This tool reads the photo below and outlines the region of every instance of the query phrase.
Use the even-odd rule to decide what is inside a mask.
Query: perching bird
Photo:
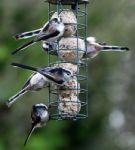
[[[86,42],[87,50],[83,50],[85,49],[85,44],[84,40],[79,39],[78,46],[79,49],[81,49],[81,51],[78,51],[78,53],[79,59],[84,58],[93,58],[98,55],[101,51],[105,51],[124,52],[129,50],[129,48],[128,47],[118,46],[110,46],[105,44],[107,43],[97,43],[95,38],[93,37],[88,37],[86,40]],[[77,43],[75,39],[72,37],[70,38],[62,38],[59,42],[59,51],[58,48],[58,44],[55,42],[43,42],[43,44],[42,46],[44,50],[45,51],[49,52],[49,54],[58,56],[60,54],[62,60],[73,61],[78,56],[75,54],[75,50],[74,50],[72,50],[72,46],[75,49],[76,46],[77,48]],[[70,42],[70,46],[69,44]],[[83,56],[82,54],[83,52]]]
[[[33,105],[31,115],[32,123],[30,131],[24,143],[24,147],[26,145],[35,128],[42,127],[46,125],[46,124],[49,120],[49,116],[48,107],[45,105],[41,103]]]
[[[62,9],[64,10],[60,10],[59,16],[57,12],[54,12],[54,13],[51,18],[51,20],[55,18],[58,18],[58,16],[60,17],[64,25],[64,32],[63,36],[67,36],[66,37],[74,35],[76,31],[77,27],[77,20],[75,14],[73,13],[74,12],[68,9]],[[41,27],[40,29],[32,30],[34,31],[29,31],[19,34],[15,36],[15,40],[16,38],[17,40],[30,38],[38,35],[39,33],[42,29]]]
[[[41,30],[39,29],[40,30],[35,30],[32,34],[32,32],[30,33],[26,32],[19,35],[14,36],[18,39],[23,37],[24,37],[25,34],[27,38],[28,35],[30,35],[34,36],[34,34],[37,34],[35,38],[34,39],[30,41],[18,48],[14,51],[12,53],[13,55],[22,50],[34,44],[39,41],[55,41],[61,37],[62,37],[63,33],[64,33],[64,29],[65,27],[60,17],[56,17],[58,18],[54,18],[49,21],[45,24]]]
[[[49,83],[46,77],[41,74],[37,72],[34,73],[29,77],[24,85],[20,91],[16,94],[9,98],[7,102],[6,103],[7,106],[9,107],[19,98],[26,93],[30,91],[37,91],[42,89],[46,87],[48,87]]]
[[[104,44],[97,43],[95,37],[88,37],[86,40],[87,47],[87,51],[84,53],[83,57],[86,58],[93,58],[98,55],[101,51],[113,51],[116,52],[114,51],[124,52],[129,50],[129,48],[128,47],[118,46],[112,46]]]
[[[71,79],[73,75],[70,71],[65,69],[61,67],[52,67],[40,68],[36,68],[29,66],[28,66],[21,64],[15,63],[10,64],[13,65],[13,66],[25,69],[31,70],[39,73],[46,77],[50,83],[53,83],[60,86],[63,86],[65,82],[70,80]]]

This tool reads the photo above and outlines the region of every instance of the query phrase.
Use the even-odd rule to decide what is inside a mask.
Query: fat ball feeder
[[[74,74],[75,74],[73,78],[69,81],[64,84],[64,86],[60,87],[59,86],[55,86],[51,84],[49,88],[49,103],[50,109],[49,107],[50,115],[52,120],[66,120],[70,119],[74,120],[83,119],[87,117],[88,115],[88,87],[87,60],[83,61],[81,60],[83,56],[84,51],[87,49],[85,39],[86,41],[87,33],[87,9],[86,9],[88,2],[88,0],[47,0],[48,6],[48,17],[49,21],[51,19],[59,16],[62,20],[63,24],[64,22],[65,28],[64,33],[62,38],[55,42],[57,46],[57,51],[58,55],[56,59],[54,61],[54,57],[51,54],[55,51],[53,47],[53,49],[49,48],[48,53],[48,66],[59,66],[65,68],[69,70]],[[79,73],[83,71],[83,74]],[[83,85],[80,83],[83,81]]]

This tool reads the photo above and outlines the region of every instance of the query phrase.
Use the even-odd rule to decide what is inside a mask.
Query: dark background
[[[135,43],[135,1],[131,0],[115,0],[111,1],[105,0],[100,1],[96,0],[91,0],[88,6],[88,35],[96,37],[99,42],[105,42],[110,44],[128,46],[130,47],[131,51],[123,53],[103,52],[94,59],[89,60],[89,118],[79,121],[50,121],[45,128],[35,130],[35,131],[25,149],[28,150],[59,150],[63,149],[68,150],[115,150],[135,150],[135,116],[134,118],[135,110],[135,81],[134,83],[135,75],[135,55],[134,51]],[[35,66],[46,66],[48,61],[47,59],[47,55],[41,51],[41,44],[37,44],[31,47],[27,50],[15,56],[11,56],[11,51],[26,41],[24,40],[16,42],[12,37],[13,35],[40,27],[46,22],[48,17],[47,10],[48,7],[43,0],[1,0],[0,3],[0,100],[2,104],[5,101],[19,90],[31,72],[13,68],[10,65],[11,62],[16,61]],[[47,89],[41,90],[43,91],[32,93],[28,93],[24,96],[9,109],[5,109],[1,103],[0,114],[0,150],[18,150],[22,149],[25,138],[29,128],[30,128],[30,115],[31,107],[34,103],[41,102],[47,102]]]

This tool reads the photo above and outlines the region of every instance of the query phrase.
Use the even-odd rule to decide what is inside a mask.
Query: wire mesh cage
[[[58,66],[66,69],[71,71],[74,75],[73,77],[62,86],[50,85],[49,90],[49,102],[51,119],[61,120],[72,119],[74,120],[86,118],[88,115],[88,87],[87,60],[83,60],[83,57],[84,51],[88,50],[87,49],[86,45],[87,29],[87,8],[88,0],[47,0],[48,6],[48,18],[49,20],[58,16],[61,18],[65,26],[64,34],[62,38],[50,44],[54,46],[49,47],[48,54],[48,66]],[[52,56],[56,54],[56,57]]]

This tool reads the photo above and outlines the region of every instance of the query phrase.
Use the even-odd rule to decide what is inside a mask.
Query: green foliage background
[[[28,150],[59,150],[63,149],[68,150],[109,150],[135,150],[135,117],[134,119],[135,110],[134,106],[135,102],[135,84],[134,80],[135,76],[135,55],[134,51],[135,43],[135,0],[104,0],[100,1],[96,0],[90,0],[90,3],[88,7],[88,35],[96,37],[99,42],[105,42],[111,44],[129,46],[132,51],[125,53],[114,53],[112,52],[102,53],[94,59],[89,60],[89,118],[81,121],[50,121],[45,128],[37,129],[34,133],[25,149]],[[43,0],[1,0],[0,5],[0,99],[1,103],[0,114],[0,150],[21,150],[23,147],[23,143],[30,126],[29,114],[30,114],[31,107],[34,103],[47,101],[47,90],[43,90],[35,93],[29,93],[24,96],[9,109],[5,109],[2,105],[8,98],[19,90],[26,79],[31,73],[20,69],[11,68],[10,63],[14,61],[27,64],[30,64],[34,66],[47,66],[47,56],[41,50],[41,45],[39,44],[32,46],[27,50],[15,56],[11,56],[11,51],[25,41],[16,42],[12,37],[15,34],[41,27],[47,20],[47,4],[45,4]]]

